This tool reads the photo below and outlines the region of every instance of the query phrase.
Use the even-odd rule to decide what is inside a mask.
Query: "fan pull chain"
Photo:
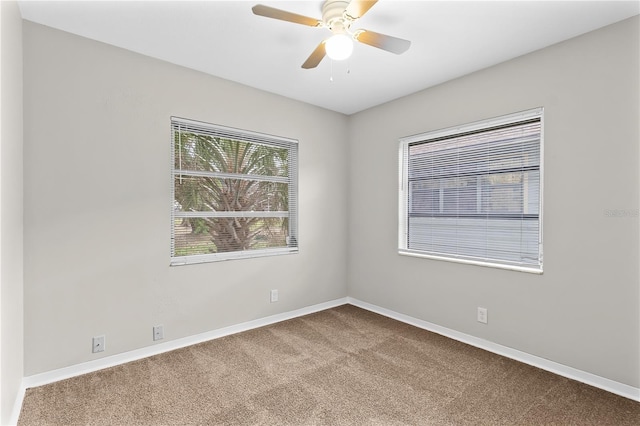
[[[335,61],[331,60],[330,65],[330,74],[329,81],[333,83],[334,82],[333,73],[333,68],[334,62]],[[350,66],[350,61],[347,61],[347,65],[346,72],[347,75],[350,75],[351,71]]]
[[[331,60],[330,65],[331,63],[330,68],[330,76],[329,81],[331,82],[335,81],[333,79],[333,60]]]

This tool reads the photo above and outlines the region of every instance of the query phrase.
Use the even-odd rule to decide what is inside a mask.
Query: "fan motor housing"
[[[351,21],[344,16],[344,13],[349,3],[348,1],[338,0],[327,0],[322,7],[322,17],[323,21],[328,28],[333,31],[344,32],[349,28]]]

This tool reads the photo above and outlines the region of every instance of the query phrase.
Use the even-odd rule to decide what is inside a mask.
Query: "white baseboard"
[[[350,304],[382,315],[474,346],[542,369],[610,392],[640,402],[640,389],[586,372],[517,350],[406,315],[350,297],[346,297],[299,309],[254,320],[231,326],[115,355],[23,378],[22,385],[15,402],[11,418],[10,426],[17,423],[25,393],[27,388],[40,386],[73,377],[196,344],[302,316],[346,304]]]
[[[573,380],[581,382],[636,401],[640,401],[640,389],[571,367],[492,342],[412,317],[353,298],[347,296],[347,303],[382,315],[447,337],[533,366]]]
[[[18,420],[26,390],[26,388],[24,385],[24,378],[16,396],[9,421],[8,426],[13,426],[17,425]]]
[[[345,297],[295,310],[262,318],[203,333],[157,344],[143,348],[67,367],[29,376],[23,378],[21,389],[15,403],[10,425],[16,424],[18,419],[26,389],[43,385],[122,364],[192,345],[253,329],[291,319],[346,304],[348,299]]]

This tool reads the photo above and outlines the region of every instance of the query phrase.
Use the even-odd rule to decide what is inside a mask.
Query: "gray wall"
[[[0,402],[0,424],[7,424],[10,420],[11,412],[19,390],[23,374],[23,193],[23,164],[22,55],[22,20],[16,1],[0,1],[0,53],[0,243]]]
[[[351,297],[636,387],[640,386],[640,337],[638,249],[639,139],[639,47],[638,16],[628,20],[355,115],[350,117],[350,145],[349,250],[348,293]],[[545,107],[544,158],[544,275],[539,275],[397,255],[398,189],[398,138],[541,106]],[[488,307],[488,325],[476,322],[477,306]],[[627,210],[631,217],[607,217],[606,209]]]
[[[25,376],[152,345],[152,325],[163,323],[166,341],[328,301],[346,296],[346,196],[347,160],[345,151],[348,120],[345,116],[25,21],[24,26],[25,147],[24,151],[25,289]],[[299,188],[300,254],[169,268],[170,218],[170,119],[171,115],[298,139],[300,159]],[[106,353],[91,354],[91,337],[106,333]],[[269,289],[279,288],[280,302],[269,304]]]

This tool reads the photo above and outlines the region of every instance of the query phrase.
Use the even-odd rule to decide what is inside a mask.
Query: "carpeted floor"
[[[349,305],[336,308],[185,348],[44,386],[27,390],[18,426],[48,425],[640,425],[640,403],[597,389]]]

